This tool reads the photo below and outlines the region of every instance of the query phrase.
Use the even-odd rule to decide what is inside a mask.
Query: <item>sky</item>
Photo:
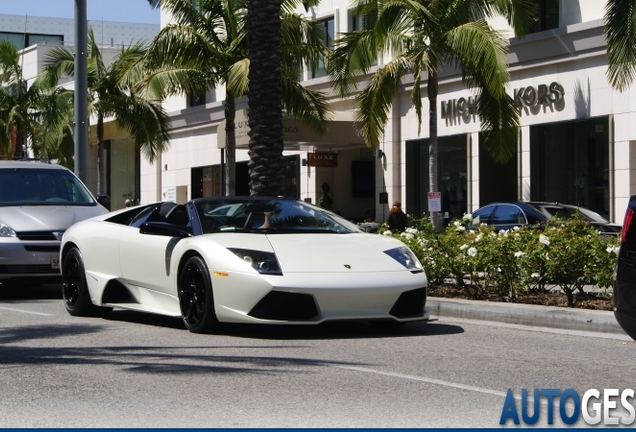
[[[117,21],[156,24],[160,24],[159,10],[150,8],[147,0],[86,0],[87,12],[87,19],[92,20]],[[0,0],[0,14],[6,14],[67,18],[74,18],[75,8],[75,0]]]

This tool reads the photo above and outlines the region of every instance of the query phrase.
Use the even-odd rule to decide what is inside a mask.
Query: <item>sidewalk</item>
[[[550,306],[530,305],[514,303],[496,302],[427,297],[427,308],[430,313],[431,319],[443,317],[447,317],[476,320],[481,320],[523,325],[571,330],[595,332],[626,335],[616,321],[612,311],[604,311]]]

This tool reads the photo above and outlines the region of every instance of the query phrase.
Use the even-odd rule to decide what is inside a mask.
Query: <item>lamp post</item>
[[[86,0],[75,0],[75,49],[74,72],[75,77],[74,90],[75,123],[74,150],[74,173],[85,183],[87,183],[87,172],[88,116],[87,107],[88,103],[87,98],[87,15]]]

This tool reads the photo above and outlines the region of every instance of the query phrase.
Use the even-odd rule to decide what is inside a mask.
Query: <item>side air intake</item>
[[[423,313],[426,301],[427,292],[426,288],[420,288],[402,293],[391,309],[389,313],[397,318],[407,318],[420,315]]]

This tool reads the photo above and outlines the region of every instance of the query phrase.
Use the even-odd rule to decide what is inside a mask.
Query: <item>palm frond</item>
[[[361,132],[367,146],[372,147],[376,147],[380,141],[388,116],[392,103],[400,82],[400,79],[410,71],[412,66],[404,56],[391,61],[373,73],[366,88],[362,90],[356,98],[356,108],[355,119],[361,125]]]
[[[636,4],[628,0],[608,0],[605,10],[605,38],[607,46],[607,55],[609,63],[607,74],[608,80],[613,87],[620,91],[624,91],[633,82],[636,75],[636,25]]]
[[[283,106],[287,113],[293,117],[302,121],[315,132],[322,136],[327,130],[327,123],[332,117],[328,101],[324,93],[304,87],[295,77],[283,76]]]
[[[515,104],[513,99],[507,94],[502,97],[498,97],[494,96],[484,89],[479,94],[477,100],[477,112],[480,118],[484,135],[484,146],[489,155],[498,163],[506,163],[515,153],[519,130],[519,118],[518,109]]]
[[[505,87],[509,80],[509,75],[507,69],[507,52],[508,42],[495,30],[491,28],[485,20],[477,20],[458,26],[450,30],[445,36],[447,45],[462,71],[465,84],[469,87],[475,87],[478,83],[487,87],[489,92],[497,97],[501,97],[505,92]]]

